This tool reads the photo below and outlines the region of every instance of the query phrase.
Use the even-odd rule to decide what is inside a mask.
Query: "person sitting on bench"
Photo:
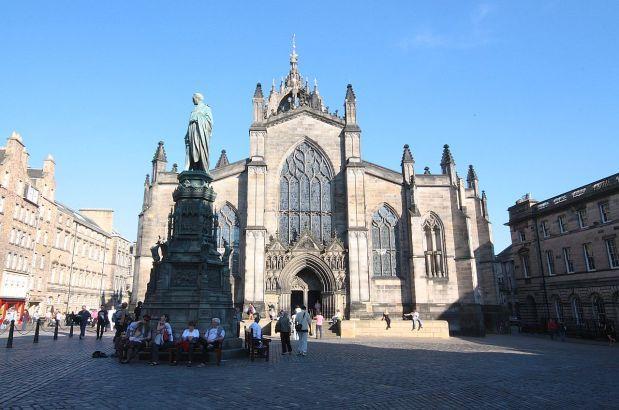
[[[195,328],[195,322],[191,321],[188,324],[188,328],[183,331],[181,338],[181,347],[188,352],[188,361],[187,366],[191,368],[193,356],[193,352],[195,348],[199,343],[200,335],[199,330]]]
[[[137,355],[145,346],[150,339],[150,329],[149,325],[150,319],[150,315],[145,315],[142,320],[132,322],[127,328],[126,334],[129,340],[125,344],[123,349],[124,351],[122,363],[127,363]]]
[[[152,348],[152,360],[149,364],[153,366],[158,365],[159,351],[163,349],[174,347],[172,329],[169,323],[169,318],[166,314],[162,314],[155,330],[153,331],[154,335],[154,342]],[[171,357],[170,364],[176,365],[175,357]],[[171,351],[170,355],[174,355]]]
[[[211,322],[211,326],[204,332],[204,338],[200,341],[203,345],[203,362],[198,366],[201,367],[205,366],[208,361],[208,350],[214,350],[221,349],[222,344],[225,337],[225,331],[221,325],[221,322],[219,318],[213,318]]]
[[[259,323],[261,317],[257,316],[256,316],[253,323],[251,324],[249,329],[252,333],[252,342],[255,344],[253,345],[259,348],[262,347],[262,329]]]

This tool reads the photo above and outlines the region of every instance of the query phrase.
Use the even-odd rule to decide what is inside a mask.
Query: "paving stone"
[[[149,408],[358,408],[367,409],[458,408],[492,409],[501,408],[619,408],[619,396],[616,376],[619,372],[619,348],[598,344],[564,343],[524,336],[491,336],[484,338],[453,338],[446,340],[400,339],[310,340],[308,357],[282,356],[279,341],[272,342],[271,361],[237,359],[224,362],[221,368],[211,364],[205,368],[162,365],[152,368],[144,362],[121,365],[112,358],[93,359],[89,356],[95,350],[111,351],[111,336],[97,342],[90,332],[84,341],[62,335],[55,342],[49,334],[43,334],[39,344],[33,344],[31,335],[16,337],[12,349],[5,349],[6,337],[0,339],[0,408],[39,409],[77,408],[86,409]]]

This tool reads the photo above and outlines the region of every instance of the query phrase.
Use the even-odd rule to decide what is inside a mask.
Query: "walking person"
[[[101,340],[104,333],[109,323],[108,311],[104,305],[101,305],[100,309],[97,314],[96,337],[97,340]]]
[[[414,331],[415,329],[415,325],[417,322],[418,326],[418,331],[420,331],[423,326],[423,324],[420,318],[420,314],[415,310],[414,312],[406,314],[403,315],[406,316],[410,316],[412,320],[412,329],[410,330]]]
[[[300,310],[296,315],[295,319],[296,323],[295,327],[297,332],[299,336],[299,341],[297,344],[298,355],[306,356],[307,354],[308,333],[310,328],[310,324],[311,318],[307,311],[305,306],[303,305]]]
[[[282,311],[278,320],[275,327],[275,331],[280,333],[281,342],[282,346],[282,355],[290,354],[292,353],[292,349],[290,341],[291,325],[290,317],[286,311]]]
[[[85,332],[88,321],[91,317],[91,313],[86,309],[86,305],[82,305],[82,310],[76,315],[79,317],[80,325],[80,334],[79,338],[80,340],[84,338],[85,336]]]
[[[610,321],[606,320],[603,326],[603,329],[606,336],[609,342],[610,347],[611,346],[616,342],[615,331],[614,327]]]
[[[323,327],[324,317],[320,311],[317,311],[317,313],[315,317],[316,323],[316,329],[315,333],[316,335],[316,339],[321,338],[322,338],[323,334]]]
[[[389,314],[389,313],[386,309],[382,316],[381,321],[383,320],[385,321],[387,326],[386,329],[387,330],[391,328],[390,323],[391,325],[391,320]]]

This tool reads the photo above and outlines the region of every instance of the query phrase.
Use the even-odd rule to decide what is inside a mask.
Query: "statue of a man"
[[[204,96],[198,92],[193,95],[193,103],[195,107],[191,113],[187,133],[185,138],[186,148],[186,161],[185,170],[196,170],[209,171],[209,147],[213,123],[212,113],[210,107],[203,103]]]

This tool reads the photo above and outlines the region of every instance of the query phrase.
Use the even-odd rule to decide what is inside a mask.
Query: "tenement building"
[[[41,169],[29,168],[28,163],[29,155],[20,135],[14,132],[9,138],[5,147],[0,148],[0,268],[0,316],[4,316],[9,308],[14,308],[20,313],[29,308],[31,315],[37,312],[41,315],[48,311],[78,310],[84,303],[90,308],[97,308],[102,301],[108,303],[128,299],[132,278],[133,259],[131,250],[132,244],[112,229],[113,211],[103,210],[83,210],[79,213],[55,201],[55,160],[50,156],[44,161]]]
[[[341,311],[347,318],[375,318],[388,310],[393,316],[416,309],[426,318],[447,319],[453,331],[477,333],[483,328],[482,308],[497,305],[493,274],[493,244],[485,194],[481,191],[475,170],[469,166],[466,181],[457,175],[455,159],[448,146],[444,145],[438,174],[427,168],[418,174],[409,144],[399,154],[401,169],[396,171],[364,160],[362,156],[362,131],[357,116],[357,100],[352,85],[346,87],[343,116],[327,107],[315,81],[313,87],[299,73],[297,54],[293,46],[288,75],[265,96],[261,85],[257,84],[252,100],[253,116],[249,131],[249,157],[231,163],[224,150],[212,171],[219,230],[219,245],[222,253],[226,243],[232,246],[231,268],[234,300],[238,307],[253,303],[261,311],[271,304],[277,309],[291,309],[303,303],[311,308],[319,301],[326,316]],[[134,291],[134,301],[143,298],[150,276],[152,261],[150,249],[159,239],[168,237],[169,215],[173,204],[172,193],[177,184],[177,167],[168,168],[164,144],[159,142],[152,163],[152,172],[145,178],[143,207],[139,216]]]
[[[548,318],[558,318],[573,328],[597,328],[606,319],[617,322],[619,318],[619,254],[617,248],[619,228],[619,173],[539,202],[526,195],[509,209],[509,220],[520,316],[524,324],[530,326],[539,326]]]

